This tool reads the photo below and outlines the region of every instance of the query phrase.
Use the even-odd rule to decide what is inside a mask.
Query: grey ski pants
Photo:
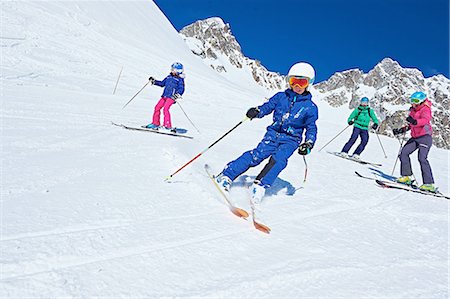
[[[401,163],[401,176],[409,176],[413,175],[412,170],[410,156],[412,153],[418,149],[418,158],[420,165],[422,174],[423,184],[433,184],[434,182],[431,167],[427,158],[430,149],[432,145],[432,135],[425,135],[417,138],[413,138],[409,139],[402,149],[399,156]]]

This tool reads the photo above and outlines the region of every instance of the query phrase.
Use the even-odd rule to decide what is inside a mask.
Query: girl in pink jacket
[[[436,192],[437,188],[435,187],[431,167],[427,158],[430,149],[432,145],[432,129],[431,122],[432,118],[431,103],[427,98],[426,94],[422,92],[415,92],[410,97],[411,106],[409,115],[406,119],[409,125],[393,130],[394,135],[398,135],[404,133],[409,130],[411,130],[411,137],[402,149],[399,157],[401,164],[401,176],[397,181],[408,185],[412,184],[411,176],[413,175],[411,166],[410,155],[418,149],[418,159],[420,163],[422,174],[423,184],[419,188],[425,191]]]

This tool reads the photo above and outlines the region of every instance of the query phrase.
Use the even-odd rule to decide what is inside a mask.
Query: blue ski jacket
[[[273,123],[267,127],[267,131],[274,131],[275,133],[287,135],[286,137],[293,137],[299,145],[303,139],[303,133],[306,129],[305,138],[305,142],[310,141],[313,145],[316,141],[317,131],[316,121],[318,118],[318,109],[315,103],[313,103],[311,99],[312,97],[310,92],[306,91],[302,94],[296,94],[292,89],[288,89],[283,92],[278,92],[265,103],[258,107],[260,111],[256,118],[261,118],[269,114],[273,111]]]
[[[161,87],[165,87],[163,92],[162,97],[172,98],[174,94],[178,94],[182,95],[184,92],[185,88],[184,79],[178,76],[175,76],[171,74],[169,74],[163,81],[155,80],[154,84]]]

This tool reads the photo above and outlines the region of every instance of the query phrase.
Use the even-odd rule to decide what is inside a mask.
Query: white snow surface
[[[344,107],[334,109],[321,100],[321,94],[312,91],[320,113],[318,141],[308,160],[308,180],[303,184],[304,165],[301,157],[295,153],[263,201],[265,217],[272,230],[270,236],[255,230],[251,223],[231,214],[204,172],[203,165],[208,162],[217,173],[230,161],[258,144],[271,117],[246,122],[166,183],[164,179],[242,120],[248,108],[262,103],[270,95],[262,88],[243,84],[248,78],[227,81],[193,55],[173,27],[153,2],[19,2],[1,1],[1,8],[1,164],[1,257],[0,298],[187,298],[448,298],[448,235],[449,213],[447,200],[413,193],[378,188],[372,181],[355,177],[354,170],[370,175],[370,168],[330,155],[326,151],[339,151],[350,135],[349,129],[322,151],[317,150],[345,127],[349,110]],[[149,85],[126,109],[121,108],[147,81],[149,75],[163,79],[173,61],[183,62],[186,70],[186,91],[181,104],[202,134],[197,133],[176,104],[171,110],[174,125],[186,128],[195,139],[189,140],[143,132],[128,131],[111,125],[111,121],[137,126],[150,122],[153,108],[163,90]],[[397,140],[380,136],[388,155],[385,159],[376,136],[372,134],[363,159],[382,163],[381,171],[390,174],[399,148]],[[449,151],[432,148],[429,158],[437,184],[443,193],[449,194]],[[231,195],[249,209],[247,184],[262,170],[264,163],[238,178]],[[111,94],[122,65],[124,69],[116,94]],[[420,182],[420,169],[413,154],[413,168]]]

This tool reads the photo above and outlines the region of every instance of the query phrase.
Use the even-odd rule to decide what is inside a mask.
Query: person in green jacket
[[[361,99],[360,105],[352,112],[347,121],[349,125],[354,125],[353,132],[350,139],[344,146],[340,154],[345,157],[348,157],[348,153],[351,148],[354,144],[359,136],[361,137],[361,142],[354,152],[351,158],[359,159],[361,154],[365,148],[368,142],[369,138],[369,134],[368,132],[370,120],[372,119],[373,123],[372,127],[375,131],[378,127],[379,123],[374,111],[369,106],[369,100],[366,96]]]

